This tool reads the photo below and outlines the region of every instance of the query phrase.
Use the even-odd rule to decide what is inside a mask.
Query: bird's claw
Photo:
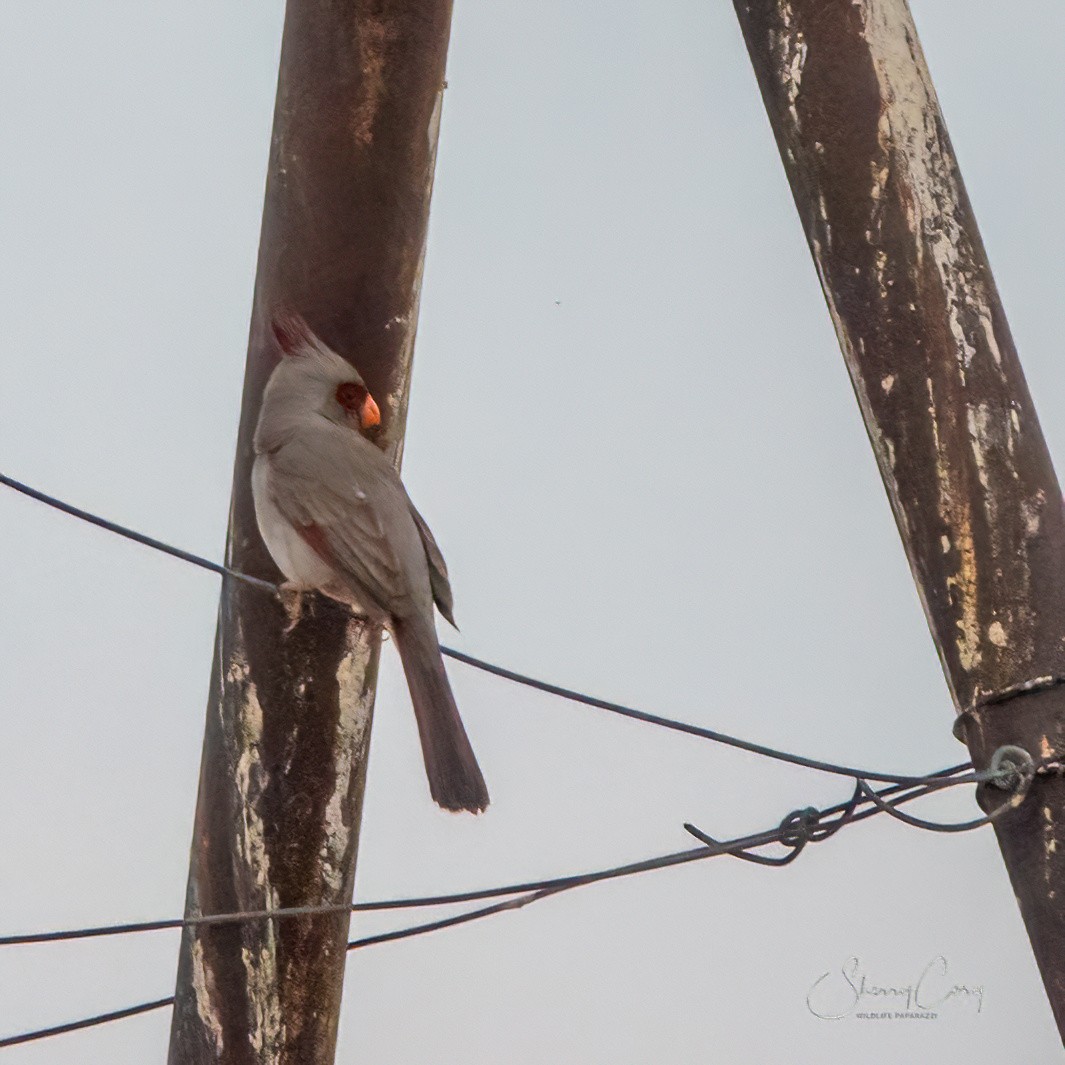
[[[285,582],[278,588],[278,596],[289,620],[283,631],[284,636],[290,634],[299,623],[302,617],[303,589],[290,582]]]

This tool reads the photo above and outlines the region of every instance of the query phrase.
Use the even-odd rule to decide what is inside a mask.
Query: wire
[[[896,809],[894,804],[886,802],[871,789],[865,781],[859,781],[859,785],[864,795],[872,801],[877,809],[906,824],[923,830],[942,833],[959,833],[973,830],[991,823],[1008,811],[1016,808],[1025,797],[1028,790],[1027,782],[998,807],[987,815],[964,822],[952,823],[944,823],[934,822],[911,815]]]
[[[929,780],[928,776],[894,774],[865,770],[798,755],[743,739],[715,730],[668,718],[581,693],[498,666],[447,646],[441,646],[442,653],[455,660],[499,677],[575,702],[604,710],[618,715],[709,740],[786,763],[823,772],[855,779],[859,777],[884,783],[915,784]]]
[[[657,867],[655,863],[671,861],[673,855],[628,864],[590,873],[569,875],[446,894],[338,904],[312,905],[224,913],[31,933],[23,933],[0,936],[0,946],[33,945],[162,930],[290,918],[349,911],[366,912],[433,907],[483,901],[487,899],[582,885],[606,878],[627,875]],[[958,766],[943,771],[921,786],[924,794],[946,787],[975,782],[977,774],[957,775],[966,767]],[[889,796],[904,790],[906,786],[896,785],[866,798],[862,802],[877,802],[880,795]],[[822,817],[841,812],[855,804],[852,798],[851,803],[824,811]],[[842,825],[822,826],[829,836]],[[713,841],[715,846],[726,847],[731,845]],[[708,856],[700,848],[696,853],[701,857]],[[980,774],[982,780],[989,774]]]
[[[430,922],[351,940],[346,947],[350,951],[425,934],[523,907],[573,888],[726,855],[777,865],[789,864],[807,843],[830,838],[842,827],[888,811],[882,799],[893,796],[895,806],[956,784],[971,783],[977,775],[953,776],[945,769],[931,781],[917,786],[893,785],[875,793],[879,803],[864,792],[860,798],[857,791],[848,801],[820,811],[810,808],[791,814],[776,828],[724,842],[712,841],[708,845],[583,874],[422,900],[401,900],[402,905],[466,901],[496,894],[519,895],[476,910]],[[173,1005],[176,999],[172,996],[79,1020],[0,1038],[1,1049],[99,1025]],[[750,854],[753,849],[782,842],[792,850],[783,860]],[[336,906],[290,908],[302,911],[336,911]],[[220,918],[235,915],[219,915],[218,919],[191,919],[192,924],[219,923]],[[796,824],[806,822],[806,829],[796,838]],[[169,922],[152,922],[152,927],[171,927]],[[823,825],[824,818],[837,817],[836,821]],[[871,804],[869,809],[856,810],[863,803]],[[254,917],[261,920],[262,912],[257,912]]]
[[[529,904],[577,885],[566,884],[557,886],[545,887],[511,899],[461,914],[422,924],[373,935],[351,941],[346,945],[349,951],[364,947],[411,937],[466,923],[502,912],[520,909]]]
[[[349,942],[346,949],[352,951],[366,947],[411,937],[469,922],[509,910],[515,910],[563,889],[555,888],[543,890],[467,913],[432,922],[365,937]],[[164,998],[58,1025],[0,1038],[0,1049],[6,1048],[100,1025],[175,1005],[175,996]],[[335,911],[337,907],[320,908],[304,907],[295,909],[309,911],[329,909]]]
[[[108,520],[53,497],[0,473],[0,483],[24,495],[48,506],[119,536],[222,576],[228,576],[266,591],[276,592],[277,586],[271,582],[245,574]]]
[[[883,783],[917,784],[930,780],[929,776],[894,774],[861,769],[795,754],[740,738],[715,730],[658,715],[592,696],[498,666],[447,646],[441,646],[441,652],[452,659],[499,677],[552,695],[628,718],[708,740],[796,766],[854,779],[862,778]],[[259,589],[276,594],[279,588],[275,583],[246,574],[150,537],[71,505],[0,473],[0,483],[46,505],[115,534],[217,574],[234,578]]]
[[[0,947],[7,946],[39,944],[161,930],[244,922],[332,913],[343,913],[351,911],[353,907],[347,903],[311,905],[247,911],[119,924],[39,933],[0,936]]]
[[[346,948],[349,952],[366,947],[408,938],[469,922],[505,911],[516,910],[566,888],[556,887],[535,892],[463,914],[432,922],[369,936],[349,942]],[[96,1026],[174,1005],[175,995],[118,1010],[67,1023],[0,1038],[1,1049]]]
[[[171,997],[148,1002],[118,1010],[54,1026],[0,1038],[0,1049],[28,1043],[52,1036],[89,1028],[173,1005],[175,997]]]

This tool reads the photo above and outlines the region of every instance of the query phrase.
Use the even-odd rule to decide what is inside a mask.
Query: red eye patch
[[[353,382],[346,382],[336,387],[336,400],[344,409],[358,414],[368,395],[368,391],[363,385]]]

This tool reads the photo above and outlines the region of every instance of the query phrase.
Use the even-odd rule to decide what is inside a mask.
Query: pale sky
[[[461,632],[446,638],[471,653],[584,690],[814,756],[918,774],[963,760],[949,701],[730,4],[720,0],[594,4],[457,0],[405,459],[405,480],[449,559]],[[7,4],[1,41],[0,265],[6,359],[0,402],[0,469],[75,503],[215,559],[222,554],[282,18],[281,0]],[[337,1062],[379,1065],[604,1065],[1047,1060],[1060,1045],[991,830],[945,838],[879,819],[846,831],[779,872],[725,858],[574,892],[522,911],[349,957]],[[217,579],[0,490],[0,544],[8,563],[0,631],[0,932],[175,916],[182,911],[218,590]],[[724,837],[771,827],[793,808],[845,799],[848,783],[602,715],[451,665],[453,683],[494,799],[484,818],[449,817],[429,801],[409,702],[393,649],[385,648],[356,890],[361,899],[440,892],[585,870],[688,846],[684,820]],[[918,27],[1051,449],[1065,462],[1062,216],[1065,6],[1034,0],[913,0]],[[177,932],[0,950],[0,1036],[172,994]],[[940,955],[955,981],[983,989],[983,1008],[953,1001],[932,1021],[821,1020],[806,1005],[814,981],[856,956],[872,983],[911,984]],[[3,1052],[3,1065],[137,1065],[165,1059],[170,1017],[165,1011]],[[976,806],[962,793],[923,807],[929,816],[970,817]],[[353,920],[355,935],[425,918],[397,914]]]

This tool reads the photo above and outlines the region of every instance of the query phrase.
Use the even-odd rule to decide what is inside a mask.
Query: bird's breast
[[[334,570],[282,514],[274,501],[270,486],[269,456],[263,455],[257,458],[253,468],[252,484],[257,522],[263,539],[275,563],[289,581],[303,588],[322,588],[334,582],[337,576]]]

